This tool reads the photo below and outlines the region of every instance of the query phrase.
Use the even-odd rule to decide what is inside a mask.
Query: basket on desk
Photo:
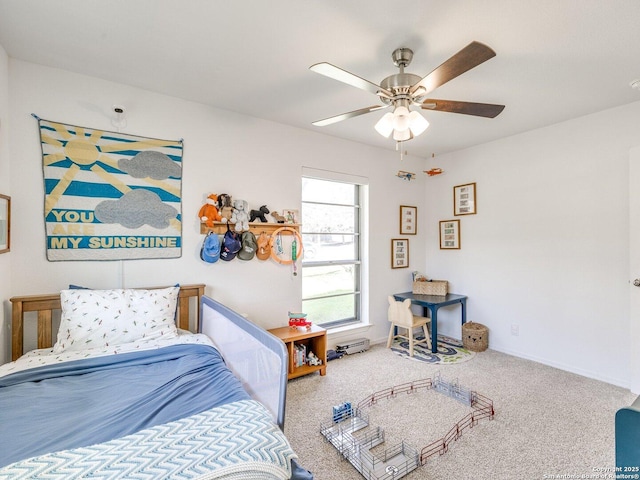
[[[443,280],[433,280],[429,281],[417,281],[413,282],[413,294],[438,295],[443,296],[447,295],[448,291],[448,282]]]

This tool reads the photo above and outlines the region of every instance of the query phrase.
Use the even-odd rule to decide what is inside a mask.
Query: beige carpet
[[[615,462],[614,437],[614,416],[617,409],[631,404],[635,397],[628,390],[557,369],[489,350],[477,354],[471,361],[452,365],[431,365],[402,358],[379,344],[367,351],[329,362],[326,376],[313,375],[289,381],[285,431],[304,466],[314,473],[316,480],[339,480],[364,478],[319,434],[319,424],[331,419],[332,406],[345,401],[358,402],[368,395],[388,387],[441,374],[447,380],[459,380],[460,384],[492,399],[496,413],[494,420],[482,420],[477,426],[466,430],[445,455],[433,457],[404,479],[550,479],[554,475],[577,475],[592,475],[601,469],[613,467]],[[369,410],[372,424],[385,428],[387,447],[405,440],[418,449],[442,437],[460,417],[467,413],[467,407],[432,390],[383,401]]]

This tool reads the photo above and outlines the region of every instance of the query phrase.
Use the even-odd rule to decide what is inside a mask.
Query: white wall
[[[394,176],[398,169],[420,172],[424,161],[406,156],[402,163],[394,153],[315,133],[236,114],[123,85],[10,59],[10,148],[11,184],[20,186],[12,191],[15,207],[10,291],[2,296],[56,292],[73,282],[95,288],[129,287],[201,282],[208,285],[207,293],[266,328],[285,325],[287,311],[301,309],[301,276],[293,277],[291,267],[260,261],[205,264],[198,257],[201,241],[197,213],[208,192],[225,192],[247,200],[252,209],[266,203],[271,209],[300,208],[301,167],[306,166],[369,177],[371,217],[370,278],[384,280],[371,282],[369,311],[375,327],[355,332],[350,335],[383,338],[388,330],[386,316],[386,295],[410,289],[410,270],[425,263],[425,250],[415,247],[411,250],[411,269],[390,269],[390,239],[398,236],[399,204],[422,206],[425,179],[422,175],[410,183]],[[128,124],[122,132],[168,139],[184,139],[183,218],[183,255],[180,259],[115,262],[47,262],[45,252],[42,165],[38,128],[32,112],[44,119],[113,131],[110,108],[114,104],[125,104]],[[413,247],[424,243],[424,233],[411,240]],[[7,328],[3,328],[2,345],[6,345]],[[2,358],[9,358],[5,347]]]
[[[622,386],[629,386],[629,362],[631,343],[638,345],[640,338],[630,339],[629,311],[628,168],[630,147],[640,144],[640,101],[632,104],[439,157],[431,163],[444,169],[446,173],[428,180],[426,188],[427,255],[426,272],[432,277],[449,279],[454,292],[468,294],[468,319],[488,325],[490,348],[534,360]],[[452,209],[453,185],[477,182],[477,215],[454,217]],[[461,251],[440,250],[438,244],[438,220],[461,219]],[[443,317],[441,331],[459,336],[459,312],[451,307]],[[519,329],[518,337],[511,334],[512,324]]]
[[[11,190],[9,146],[8,142],[9,136],[9,107],[8,103],[9,93],[9,59],[4,49],[0,45],[0,193],[7,195],[11,195]],[[0,299],[9,298],[11,287],[11,261],[12,253],[9,252],[4,254],[0,255]],[[4,333],[9,331],[7,327],[10,323],[10,309],[7,303],[2,302],[2,308],[0,318],[0,362],[4,357],[3,352],[7,351],[10,347],[9,336]]]
[[[197,258],[201,240],[196,214],[207,191],[227,191],[256,207],[265,203],[275,209],[300,207],[300,168],[307,166],[369,177],[371,198],[370,291],[369,311],[375,327],[350,333],[380,341],[387,335],[386,295],[410,289],[409,270],[423,270],[432,277],[449,279],[452,291],[469,294],[469,319],[488,325],[492,348],[628,387],[630,346],[640,338],[629,339],[628,274],[628,148],[640,144],[640,102],[439,157],[427,163],[408,156],[402,163],[393,153],[200,105],[122,85],[10,59],[9,64],[9,153],[6,144],[7,128],[0,128],[0,174],[10,170],[14,211],[12,254],[0,256],[0,266],[10,270],[11,287],[0,287],[4,304],[10,295],[54,292],[73,282],[93,287],[135,286],[203,282],[209,294],[268,328],[284,323],[287,310],[300,308],[300,276],[293,278],[290,269],[268,262],[204,264]],[[184,138],[183,229],[184,252],[181,259],[116,262],[47,262],[44,249],[42,169],[37,124],[31,113],[46,119],[111,130],[110,109],[115,102],[127,105],[128,133],[173,139]],[[438,247],[438,221],[452,218],[452,186],[477,181],[478,215],[461,217],[462,250],[441,252]],[[411,269],[390,269],[390,239],[398,237],[398,205],[419,206],[419,236],[410,237]],[[441,331],[459,337],[459,309],[452,307],[441,313]],[[398,169],[420,172],[430,166],[442,167],[446,174],[430,178],[421,174],[409,183],[394,177]],[[8,359],[6,316],[0,355]],[[511,336],[511,324],[519,325],[519,336]],[[0,89],[2,93],[3,65],[0,55]]]

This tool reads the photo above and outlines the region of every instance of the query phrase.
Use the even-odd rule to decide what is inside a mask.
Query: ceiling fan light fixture
[[[407,130],[410,126],[409,110],[403,106],[399,106],[394,109],[393,115],[393,126],[396,131],[403,131]]]
[[[374,127],[379,134],[387,138],[390,136],[394,129],[393,122],[393,113],[389,112],[382,116],[378,122],[376,123]]]
[[[412,138],[412,134],[410,129],[406,129],[401,131],[399,130],[394,130],[393,138],[397,141],[404,141],[408,140]]]
[[[396,107],[393,113],[389,112],[383,115],[375,125],[376,131],[381,135],[387,138],[393,133],[394,140],[399,141],[405,141],[413,138],[424,132],[429,127],[429,123],[418,111],[411,111],[406,107],[401,105]]]
[[[429,127],[429,123],[420,113],[416,111],[412,111],[409,115],[410,127],[411,132],[415,137],[421,134]]]
[[[356,110],[311,123],[317,126],[327,125],[389,107],[393,107],[393,113],[388,113],[378,120],[375,126],[376,131],[388,139],[393,133],[393,138],[399,142],[411,139],[421,134],[429,127],[429,123],[420,113],[412,111],[411,107],[489,118],[494,118],[504,110],[504,105],[434,99],[426,97],[433,91],[462,74],[494,57],[496,53],[490,47],[474,40],[424,77],[405,72],[404,69],[411,63],[413,52],[410,48],[404,47],[394,50],[392,57],[395,66],[399,68],[399,72],[386,77],[378,84],[365,79],[327,62],[323,62],[310,66],[311,70],[349,85],[376,95],[382,104]],[[631,87],[640,89],[640,78],[631,82]]]

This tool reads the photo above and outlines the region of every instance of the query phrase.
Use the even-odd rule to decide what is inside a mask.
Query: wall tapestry
[[[182,141],[160,140],[64,124],[38,119],[42,146],[45,199],[44,209],[47,257],[49,261],[146,259],[151,258],[175,258],[181,256],[181,213]]]

